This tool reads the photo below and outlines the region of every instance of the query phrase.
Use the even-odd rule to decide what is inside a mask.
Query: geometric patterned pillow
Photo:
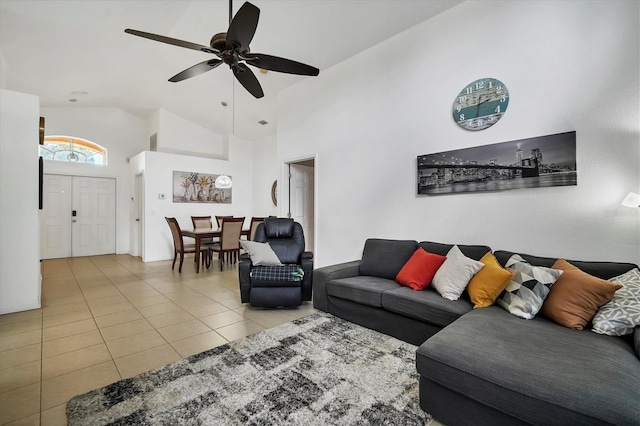
[[[623,285],[623,287],[616,291],[611,301],[601,307],[594,317],[592,331],[601,334],[616,336],[631,334],[636,326],[640,325],[640,269],[634,268],[626,273],[617,277],[611,278],[610,281]]]
[[[564,271],[538,266],[534,266],[525,261],[521,256],[513,254],[506,264],[506,269],[514,274],[510,282],[505,289],[496,300],[496,304],[502,307],[512,314],[525,319],[533,319],[543,305],[545,299],[549,293],[551,287]]]

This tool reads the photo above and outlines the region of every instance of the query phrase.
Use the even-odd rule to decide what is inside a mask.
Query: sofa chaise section
[[[420,402],[423,409],[445,424],[552,424],[591,425],[601,424],[640,425],[640,363],[633,345],[633,336],[617,337],[596,334],[588,327],[580,331],[561,326],[541,316],[528,320],[516,317],[497,305],[469,312],[423,343],[417,351],[417,369],[420,375]],[[616,277],[638,266],[632,264],[609,262],[591,262],[569,261],[584,271],[604,279]],[[551,266],[555,259],[522,254],[523,259],[540,266]],[[497,251],[496,257],[503,265],[511,256],[513,252]],[[640,334],[637,327],[634,335]]]

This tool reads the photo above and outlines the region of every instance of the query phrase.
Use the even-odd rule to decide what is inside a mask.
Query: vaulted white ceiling
[[[169,83],[168,79],[180,71],[214,56],[145,39],[124,33],[126,27],[207,45],[213,34],[227,31],[230,3],[226,0],[186,1],[179,0],[0,0],[0,49],[7,68],[6,89],[39,95],[41,106],[101,106],[118,107],[146,119],[160,107],[218,133],[229,131],[232,125],[237,136],[252,140],[275,134],[276,122],[275,100],[278,91],[308,78],[321,78],[324,70],[460,3],[463,0],[251,0],[261,11],[258,27],[250,51],[280,56],[315,66],[320,69],[320,77],[307,77],[271,72],[264,74],[253,68],[265,92],[265,98],[255,99],[234,80],[231,70],[224,65],[202,75],[177,83]],[[387,60],[392,61],[396,55],[412,54],[397,45],[397,50],[389,52]],[[243,2],[236,0],[233,5],[234,14]],[[229,105],[224,111],[220,101],[226,101]],[[259,125],[260,120],[268,121],[267,125]]]

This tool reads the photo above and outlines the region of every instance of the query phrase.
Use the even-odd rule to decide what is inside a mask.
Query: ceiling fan
[[[320,73],[318,68],[295,61],[275,56],[259,53],[251,53],[249,45],[256,31],[260,13],[260,9],[248,2],[244,3],[232,19],[232,0],[229,0],[229,19],[230,23],[226,33],[218,33],[212,37],[208,46],[132,29],[125,29],[126,33],[177,46],[213,54],[219,57],[201,62],[182,71],[169,79],[170,82],[178,82],[196,76],[213,69],[224,63],[229,65],[235,77],[245,89],[255,97],[260,98],[264,96],[262,88],[256,76],[246,64],[262,69],[291,74],[316,76]]]

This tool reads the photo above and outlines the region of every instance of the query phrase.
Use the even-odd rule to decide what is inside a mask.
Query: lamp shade
[[[623,207],[624,206],[631,207],[636,207],[636,208],[640,207],[640,195],[636,193],[630,192],[625,198],[622,202]]]
[[[226,175],[219,175],[215,180],[214,184],[216,188],[223,189],[228,189],[232,188],[232,181],[230,177]]]

